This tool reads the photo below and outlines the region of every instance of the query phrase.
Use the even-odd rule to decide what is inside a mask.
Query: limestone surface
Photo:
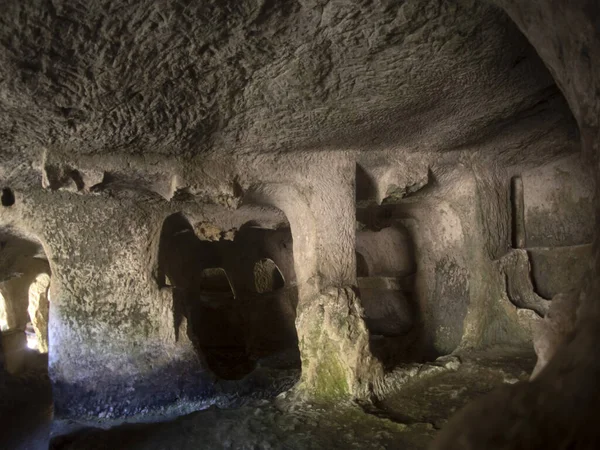
[[[248,413],[244,403],[273,398],[285,391],[293,408],[313,403],[327,411],[354,403],[365,406],[405,388],[407,379],[458,369],[458,355],[486,352],[511,367],[495,350],[538,351],[541,370],[534,380],[503,388],[445,425],[437,448],[493,448],[494,438],[509,428],[508,444],[536,435],[542,444],[554,443],[553,431],[581,432],[580,425],[568,428],[577,399],[584,399],[580,414],[598,410],[593,355],[598,342],[600,260],[597,223],[600,137],[599,6],[594,0],[403,0],[176,0],[3,0],[0,19],[0,293],[5,301],[4,366],[28,369],[23,333],[31,319],[47,356],[56,420],[153,420],[215,406],[243,408],[223,415],[233,422]],[[346,409],[338,415],[316,414],[334,429],[348,419],[365,437],[378,425],[390,431],[374,439],[372,448],[391,446],[397,427]],[[288,445],[287,422],[269,405],[255,414],[268,414],[276,444]],[[564,327],[555,311],[572,292],[580,301],[575,324],[571,311]],[[243,449],[243,438],[226,427],[214,442]],[[341,438],[320,434],[322,447],[353,443],[350,433]],[[490,415],[489,426],[478,428],[481,410]],[[207,424],[218,422],[221,413],[206,412]],[[503,382],[494,374],[484,392]],[[425,388],[444,391],[442,378]],[[247,428],[264,426],[249,418]]]

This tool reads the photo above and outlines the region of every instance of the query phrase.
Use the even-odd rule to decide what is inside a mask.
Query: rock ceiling
[[[366,150],[399,146],[407,150],[449,151],[482,142],[512,127],[531,140],[532,129],[543,135],[570,121],[570,114],[554,82],[528,42],[499,8],[476,0],[438,1],[240,0],[182,1],[160,0],[132,1],[36,1],[6,0],[0,18],[0,159],[4,177],[30,156],[46,150],[90,154],[154,154],[184,158],[204,154],[341,149]],[[527,131],[517,124],[528,121]]]

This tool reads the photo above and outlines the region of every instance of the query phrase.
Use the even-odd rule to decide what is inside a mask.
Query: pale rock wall
[[[600,394],[597,379],[599,360],[589,356],[595,354],[600,338],[598,323],[600,319],[600,260],[598,226],[596,219],[594,235],[592,262],[581,286],[582,291],[577,310],[577,320],[574,332],[562,336],[561,344],[550,346],[555,350],[554,355],[532,382],[503,388],[470,404],[453,418],[439,435],[432,449],[500,449],[521,447],[532,448],[597,448],[600,443],[600,434],[594,424]],[[600,6],[594,1],[573,2],[565,0],[529,2],[514,0],[497,0],[523,31],[549,68],[565,96],[578,123],[581,134],[583,165],[595,181],[594,206],[597,219],[600,206],[598,192],[600,184],[600,78],[592,62],[600,59],[600,43],[597,26],[600,15]],[[573,304],[563,319],[573,316]]]
[[[29,293],[30,286],[35,283],[37,277],[43,274],[49,274],[49,266],[47,261],[43,259],[34,258],[30,258],[25,261],[22,261],[19,276],[14,277],[0,283],[0,290],[3,294],[5,302],[7,323],[9,329],[17,329],[24,330],[27,323],[33,319],[28,311],[30,302]]]
[[[368,270],[369,276],[392,276],[402,274],[409,274],[415,272],[414,250],[412,241],[410,236],[405,229],[397,227],[389,227],[378,231],[373,231],[367,230],[357,232],[356,250],[365,260]]]

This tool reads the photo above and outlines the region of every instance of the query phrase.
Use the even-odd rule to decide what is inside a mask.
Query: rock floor
[[[413,376],[400,387],[388,392],[383,398],[373,400],[367,404],[349,404],[322,406],[293,403],[283,395],[272,401],[261,401],[231,409],[211,408],[163,422],[118,424],[102,421],[92,424],[57,422],[53,425],[54,437],[50,445],[51,450],[106,449],[114,450],[125,449],[252,449],[391,449],[414,450],[426,449],[436,432],[454,412],[473,399],[492,390],[499,385],[526,380],[535,363],[535,356],[531,351],[495,349],[484,352],[459,354],[460,365],[443,369],[439,373]],[[11,445],[7,447],[7,435],[0,444],[0,448],[31,450],[46,448],[49,425],[49,405],[38,405],[20,425],[15,425]],[[25,417],[14,415],[14,424]],[[64,435],[65,430],[76,431]]]

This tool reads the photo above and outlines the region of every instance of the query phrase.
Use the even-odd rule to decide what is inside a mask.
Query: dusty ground
[[[54,450],[97,449],[298,449],[393,449],[414,450],[427,448],[438,428],[442,426],[453,412],[471,400],[503,384],[526,380],[535,362],[534,354],[518,350],[490,350],[485,352],[458,355],[461,363],[457,370],[446,370],[432,377],[416,377],[396,392],[367,404],[348,404],[325,407],[316,405],[294,404],[284,394],[273,401],[263,401],[232,409],[211,408],[171,420],[153,423],[119,424],[104,422],[83,425],[70,422],[59,422],[52,425],[55,436],[50,448]],[[37,406],[31,403],[17,414],[13,414],[6,429],[10,430],[0,448],[38,450],[46,447],[51,408],[48,402],[38,401]],[[66,430],[77,430],[68,435],[56,435]],[[31,390],[30,395],[43,398]]]

